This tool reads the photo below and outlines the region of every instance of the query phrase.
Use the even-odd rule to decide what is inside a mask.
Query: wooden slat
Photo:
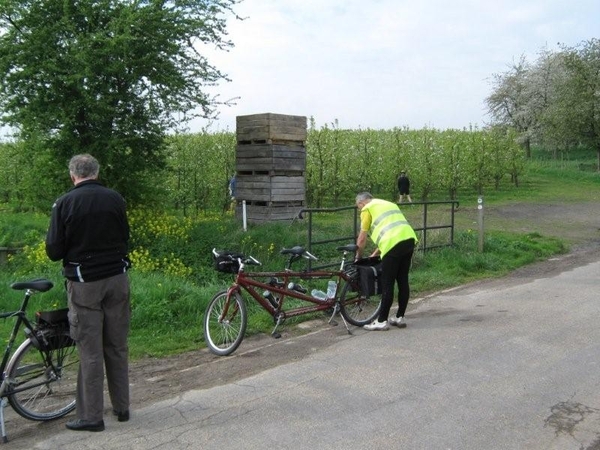
[[[306,152],[305,147],[301,146],[293,147],[279,145],[265,144],[252,144],[250,145],[238,145],[236,153],[236,170],[239,172],[264,171],[276,171],[280,172],[293,171],[304,172],[306,167]]]
[[[276,144],[249,144],[245,145],[236,145],[236,155],[248,158],[261,157],[288,158],[306,158],[306,151],[305,147],[300,145],[296,146],[291,146]]]
[[[271,221],[286,220],[291,220],[297,217],[299,211],[304,207],[303,205],[287,206],[257,206],[251,205],[246,208],[247,218],[250,223],[263,223]],[[236,214],[241,215],[241,208],[236,209]]]
[[[282,202],[291,201],[305,201],[305,179],[301,176],[276,176],[254,175],[239,175],[237,180],[236,189],[237,200]]]
[[[238,142],[267,141],[305,141],[307,134],[307,120],[305,116],[282,115],[280,114],[267,113],[242,116],[237,116],[236,121],[236,133]]]

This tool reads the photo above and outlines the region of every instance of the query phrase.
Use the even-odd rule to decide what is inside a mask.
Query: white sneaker
[[[390,324],[396,326],[400,328],[405,328],[407,325],[405,321],[403,316],[401,317],[397,317],[393,316],[388,319],[388,320]]]
[[[374,331],[384,330],[388,330],[389,328],[387,321],[380,322],[376,319],[375,321],[370,324],[364,325],[363,327],[365,330]]]

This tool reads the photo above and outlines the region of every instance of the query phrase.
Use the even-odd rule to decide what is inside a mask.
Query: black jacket
[[[407,176],[403,177],[399,176],[397,180],[398,189],[401,194],[404,193],[408,193],[410,188],[410,182]]]
[[[115,191],[104,187],[98,180],[87,180],[78,184],[55,202],[52,208],[51,220],[46,239],[46,252],[49,258],[54,261],[62,259],[65,278],[75,281],[94,281],[110,277],[126,271],[130,265],[127,256],[129,233],[129,227],[126,215],[126,204],[121,195]]]

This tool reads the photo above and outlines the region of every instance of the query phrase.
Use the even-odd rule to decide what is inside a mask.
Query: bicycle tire
[[[36,421],[46,421],[62,417],[75,409],[76,403],[77,379],[79,367],[79,360],[78,353],[74,345],[45,350],[34,344],[31,339],[26,339],[15,352],[8,365],[7,374],[9,381],[9,387],[6,395],[11,406],[18,414],[25,418]],[[54,344],[59,344],[59,339],[70,340],[67,330],[54,337]]]
[[[247,324],[247,308],[240,294],[237,292],[232,293],[228,300],[227,295],[227,291],[221,291],[212,298],[207,307],[204,317],[204,336],[205,342],[210,351],[215,354],[221,356],[227,356],[234,352],[239,346],[243,340]],[[227,316],[222,320],[220,318],[225,310],[227,310]]]
[[[362,296],[358,289],[353,287],[351,283],[346,281],[342,289],[339,302],[340,306],[340,312],[345,319],[354,326],[362,326],[372,322],[379,313],[381,306],[381,295],[372,295],[368,297]]]

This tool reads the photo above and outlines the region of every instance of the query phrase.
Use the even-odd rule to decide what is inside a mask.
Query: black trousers
[[[391,307],[393,303],[394,287],[396,283],[398,287],[398,317],[404,316],[408,303],[410,295],[409,281],[408,276],[415,245],[415,240],[411,238],[400,242],[389,251],[382,259],[382,273],[381,277],[382,297],[382,303],[378,321],[380,322],[387,321]]]

